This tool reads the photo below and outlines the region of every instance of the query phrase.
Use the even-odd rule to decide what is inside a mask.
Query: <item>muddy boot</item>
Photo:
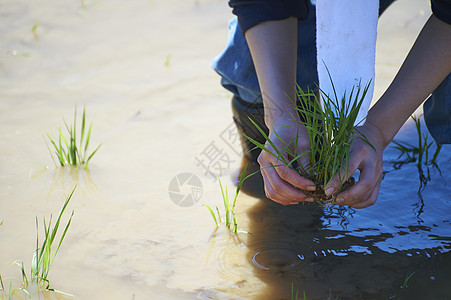
[[[235,96],[232,99],[232,107],[233,119],[238,131],[243,152],[243,156],[240,168],[237,171],[232,177],[232,179],[237,185],[244,167],[247,167],[246,175],[252,174],[260,169],[257,159],[260,154],[261,150],[255,147],[255,145],[247,139],[245,134],[260,143],[265,144],[266,140],[256,128],[249,119],[250,118],[259,125],[259,126],[267,135],[269,130],[265,124],[264,119],[264,109],[262,103],[258,104],[249,103]],[[245,180],[241,189],[241,192],[254,197],[265,199],[263,180],[260,171],[251,177]]]
[[[266,140],[252,123],[249,119],[250,117],[268,135],[268,129],[264,121],[264,109],[262,103],[250,103],[243,100],[236,96],[232,97],[232,107],[233,119],[239,133],[241,145],[242,145],[243,155],[248,161],[255,163],[261,151],[260,149],[255,149],[255,145],[245,137],[247,136],[265,145]]]

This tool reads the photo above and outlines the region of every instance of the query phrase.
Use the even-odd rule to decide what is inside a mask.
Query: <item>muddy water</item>
[[[332,207],[321,209],[315,206],[281,207],[268,200],[257,203],[247,212],[251,221],[249,230],[256,234],[247,242],[250,249],[249,258],[253,261],[256,275],[269,285],[260,295],[261,299],[279,299],[289,291],[294,283],[294,290],[306,294],[308,299],[375,299],[449,299],[451,290],[447,283],[450,278],[450,242],[434,240],[434,236],[448,236],[451,231],[449,215],[451,211],[449,191],[451,152],[448,146],[441,152],[438,167],[424,166],[419,170],[415,163],[402,164],[398,150],[390,148],[385,152],[385,173],[377,204],[364,210],[357,210]],[[417,137],[413,124],[406,124],[398,139],[414,144]],[[413,274],[406,287],[401,288],[407,275]]]
[[[222,206],[218,182],[214,177],[221,173],[222,182],[233,190],[232,178],[240,165],[239,149],[233,135],[228,95],[221,87],[208,62],[225,47],[230,10],[224,0],[191,1],[43,1],[4,0],[0,5],[0,223],[0,271],[6,286],[20,287],[20,271],[11,263],[19,258],[29,270],[36,239],[35,219],[57,214],[70,191],[78,185],[68,210],[74,210],[73,221],[49,275],[52,287],[75,295],[75,299],[267,299],[290,298],[291,286],[311,299],[324,299],[330,296],[342,299],[379,299],[394,296],[409,299],[445,299],[449,293],[450,266],[449,243],[430,239],[432,235],[450,235],[449,211],[450,149],[445,147],[438,160],[441,173],[430,166],[430,179],[419,193],[420,181],[415,163],[396,169],[397,151],[387,150],[386,172],[377,206],[357,211],[336,208],[322,209],[312,206],[280,207],[258,195],[259,182],[257,177],[246,185],[246,194],[241,194],[236,208],[239,228],[254,234],[231,235],[222,227],[217,230],[204,204]],[[391,79],[429,13],[428,2],[400,0],[381,18],[377,62],[376,96],[381,94]],[[47,132],[56,133],[56,127],[72,120],[75,104],[86,107],[88,121],[93,121],[91,146],[102,144],[87,171],[55,167],[41,136]],[[202,184],[192,205],[175,205],[169,194],[171,180],[180,173],[195,174]],[[200,163],[212,149],[221,152],[221,161],[205,170]],[[415,143],[414,129],[408,124],[399,137]],[[414,272],[407,288],[399,288],[406,276]]]

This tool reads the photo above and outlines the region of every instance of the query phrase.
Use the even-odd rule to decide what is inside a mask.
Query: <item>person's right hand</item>
[[[330,182],[326,187],[326,195],[332,195],[338,188],[345,181],[354,174],[357,169],[361,171],[358,182],[350,188],[338,194],[336,198],[336,203],[340,205],[348,205],[356,209],[364,208],[373,205],[376,201],[381,183],[383,172],[383,152],[387,144],[380,130],[368,121],[362,126],[358,127],[359,133],[356,133],[355,139],[350,148],[349,153],[349,167],[346,171],[346,162],[343,162],[344,166],[334,176]],[[371,146],[360,138],[360,134],[363,134],[366,139],[371,143]]]
[[[270,129],[269,138],[273,144],[267,141],[265,147],[270,151],[276,154],[282,152],[281,158],[278,158],[263,150],[257,160],[260,165],[262,175],[264,182],[266,196],[270,199],[283,205],[297,204],[300,202],[314,202],[312,198],[303,193],[300,189],[312,191],[316,190],[315,183],[309,179],[300,175],[299,173],[288,166],[285,162],[289,162],[294,158],[287,149],[286,143],[293,154],[297,145],[295,143],[296,133],[298,135],[296,156],[304,152],[309,153],[309,146],[308,131],[302,126],[288,127],[295,123],[292,121],[284,121]],[[304,169],[308,170],[308,153],[297,161],[298,165],[302,166]]]

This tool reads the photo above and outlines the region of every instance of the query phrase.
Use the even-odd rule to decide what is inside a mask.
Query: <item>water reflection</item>
[[[448,283],[451,278],[451,242],[447,240],[433,240],[434,236],[451,236],[450,212],[450,172],[449,163],[451,155],[449,148],[443,148],[437,166],[424,166],[420,168],[415,164],[404,163],[390,164],[398,154],[392,149],[386,150],[386,170],[377,203],[372,207],[362,210],[336,206],[321,208],[314,205],[300,205],[284,207],[264,197],[261,177],[255,177],[244,184],[243,191],[261,199],[247,213],[250,220],[249,231],[255,234],[247,240],[248,260],[253,263],[255,275],[267,285],[254,299],[291,299],[292,283],[301,296],[304,291],[308,299],[389,299],[449,299],[451,288]],[[406,132],[405,138],[415,138],[413,134]]]
[[[76,185],[78,190],[91,193],[96,191],[97,187],[93,180],[91,176],[90,170],[79,167],[68,166],[62,167],[57,166],[54,170],[50,171],[48,167],[37,167],[33,168],[30,172],[30,178],[35,179],[40,176],[47,172],[52,172],[52,178],[51,183],[48,194],[48,198],[55,190],[58,191],[62,190],[64,191],[72,189]]]

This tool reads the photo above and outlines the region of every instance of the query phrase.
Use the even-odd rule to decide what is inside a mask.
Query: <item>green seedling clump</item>
[[[35,22],[35,23],[32,28],[31,30],[36,41],[38,40],[37,29],[39,25],[39,22]]]
[[[44,239],[40,245],[39,234],[38,220],[36,217],[36,227],[37,231],[36,244],[36,249],[34,252],[32,261],[30,274],[31,282],[29,280],[24,266],[23,261],[17,260],[12,263],[18,266],[21,273],[22,279],[21,287],[13,289],[10,281],[9,294],[9,300],[18,290],[24,293],[31,299],[30,293],[27,290],[30,284],[37,287],[39,291],[44,291],[57,292],[65,295],[72,296],[72,295],[50,288],[50,283],[48,277],[52,264],[68,231],[74,212],[72,212],[63,231],[60,235],[59,242],[56,238],[61,221],[63,215],[75,190],[75,187],[66,199],[64,204],[54,225],[52,223],[52,214],[47,224],[45,219],[43,220],[44,228]],[[0,299],[5,290],[5,289],[2,277],[0,275]]]
[[[36,238],[36,250],[33,257],[31,269],[31,279],[39,286],[45,287],[46,290],[49,290],[49,285],[48,274],[54,259],[59,250],[69,228],[74,213],[73,210],[61,236],[58,243],[56,244],[56,248],[52,250],[53,243],[57,241],[55,239],[58,231],[62,216],[75,190],[75,187],[66,199],[66,200],[60,212],[55,224],[52,229],[52,217],[51,215],[47,225],[45,218],[43,221],[44,229],[44,239],[39,247],[39,240],[38,219],[36,218],[37,237]]]
[[[296,136],[290,141],[285,141],[275,132],[276,137],[285,145],[282,149],[278,149],[274,143],[256,123],[251,120],[256,127],[275,151],[271,151],[264,145],[251,138],[247,137],[256,147],[274,156],[282,163],[276,166],[284,166],[295,170],[301,175],[314,181],[317,186],[317,191],[303,191],[311,196],[320,204],[334,203],[337,194],[343,190],[348,188],[354,184],[354,180],[349,173],[349,150],[353,142],[359,139],[374,148],[362,133],[358,130],[356,122],[357,116],[371,82],[362,90],[353,88],[349,94],[339,98],[332,83],[334,94],[332,98],[322,91],[323,101],[322,105],[316,94],[310,91],[304,92],[299,86],[297,90],[297,101],[292,101],[299,118],[293,118],[294,127],[304,127],[308,130],[309,150],[301,153],[297,151],[298,140],[302,137]],[[344,168],[346,178],[350,178],[340,188],[335,194],[328,197],[325,195],[324,188],[337,173],[341,176],[340,168]],[[308,168],[304,167],[297,162],[303,156],[308,156]],[[287,153],[291,160],[284,159],[283,153]],[[344,177],[339,180],[343,182]]]
[[[246,176],[247,164],[243,170],[238,184],[234,195],[233,202],[230,202],[227,187],[224,189],[220,180],[219,181],[224,207],[225,213],[224,222],[226,227],[230,229],[234,233],[238,233],[238,228],[237,219],[235,213],[235,207],[237,198],[242,186],[244,181],[255,174],[260,171],[251,173]],[[220,212],[218,207],[216,205],[216,213],[210,206],[205,204],[204,206],[209,210],[212,217],[217,227],[222,223],[223,223],[223,219]]]
[[[422,134],[421,127],[421,123],[420,121],[421,115],[418,119],[414,114],[411,117],[415,124],[417,132],[418,141],[418,145],[413,145],[405,142],[399,141],[393,141],[394,146],[393,147],[401,152],[400,157],[404,155],[407,157],[405,162],[417,162],[418,169],[424,165],[428,165],[437,166],[436,161],[441,150],[442,145],[436,143],[436,149],[431,159],[429,159],[430,155],[430,150],[433,143],[428,141],[428,137],[426,134]]]
[[[49,141],[53,146],[54,156],[51,151],[46,139],[47,148],[55,162],[54,154],[58,161],[61,166],[70,165],[75,166],[82,165],[86,169],[90,160],[97,151],[101,145],[98,145],[96,149],[89,154],[88,153],[88,148],[90,141],[92,121],[86,133],[86,127],[85,108],[83,111],[81,125],[80,141],[77,140],[76,124],[77,114],[77,109],[75,106],[74,121],[73,125],[69,125],[64,121],[68,136],[66,137],[58,126],[58,138],[49,133],[46,134]]]
[[[309,165],[308,170],[299,165],[300,173],[314,181],[318,189],[310,194],[319,202],[334,202],[336,194],[343,190],[348,188],[354,184],[354,179],[349,172],[349,150],[351,146],[356,139],[362,140],[369,145],[373,147],[363,134],[357,128],[356,120],[360,109],[370,84],[369,82],[362,92],[359,88],[351,90],[349,96],[344,95],[340,100],[334,91],[334,97],[331,98],[323,92],[323,107],[314,93],[304,93],[298,86],[298,103],[300,104],[295,106],[301,118],[298,126],[303,126],[308,129],[310,150],[307,154],[309,159]],[[350,178],[341,187],[337,193],[328,197],[324,194],[324,189],[336,173],[341,174],[339,170],[344,166],[346,178]],[[339,178],[341,183],[344,178]]]

